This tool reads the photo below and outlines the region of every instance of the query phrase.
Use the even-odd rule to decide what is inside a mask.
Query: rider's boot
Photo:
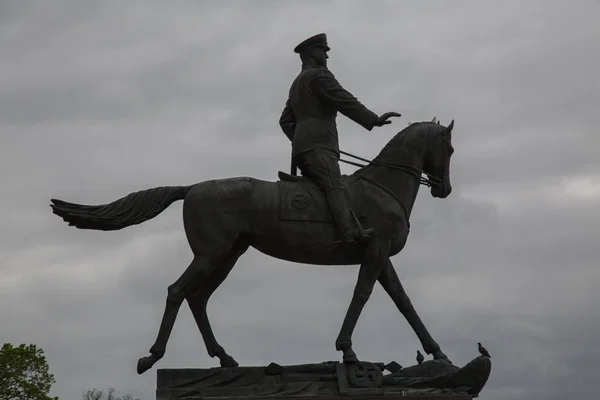
[[[345,243],[351,243],[358,240],[361,241],[367,239],[374,230],[372,229],[364,229],[353,212],[349,209],[344,191],[342,190],[335,189],[327,192],[327,198],[329,206],[335,221],[342,232],[342,241]]]

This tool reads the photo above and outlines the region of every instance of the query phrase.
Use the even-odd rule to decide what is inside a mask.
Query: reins
[[[410,166],[406,166],[373,160],[369,160],[340,150],[340,153],[367,163],[366,165],[352,161],[341,159],[339,161],[359,167],[365,167],[370,164],[401,170],[419,178],[420,180],[420,184],[424,185],[428,187],[435,186],[441,187],[443,184],[443,180],[426,172]],[[423,173],[426,177],[422,177]]]

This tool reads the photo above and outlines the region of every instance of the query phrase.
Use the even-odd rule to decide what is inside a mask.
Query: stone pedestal
[[[478,395],[488,379],[491,368],[490,358],[479,357],[461,368],[438,361],[428,361],[421,364],[405,368],[394,362],[388,364],[363,362],[348,365],[336,362],[283,366],[273,363],[267,366],[199,369],[158,369],[156,400],[263,400],[338,400],[342,397],[350,396],[358,400],[407,400],[411,399],[444,400],[469,400]]]
[[[417,394],[413,395],[409,395],[401,396],[403,395],[384,396],[373,396],[353,395],[351,396],[353,400],[471,400],[474,398],[469,395],[460,395],[456,394],[452,395],[422,395]],[[341,396],[334,396],[326,397],[328,396],[308,397],[296,396],[292,397],[288,396],[289,397],[264,397],[242,398],[225,398],[228,400],[246,400],[250,399],[255,400],[260,400],[264,399],[273,400],[340,400]],[[169,400],[173,399],[182,400],[195,400],[206,399],[202,397],[157,397],[157,400]]]

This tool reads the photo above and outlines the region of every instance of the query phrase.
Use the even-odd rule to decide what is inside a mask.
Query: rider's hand
[[[395,117],[400,117],[401,115],[400,113],[394,112],[388,112],[383,114],[382,114],[378,119],[375,125],[376,126],[380,127],[384,125],[391,124],[391,122],[388,118]]]

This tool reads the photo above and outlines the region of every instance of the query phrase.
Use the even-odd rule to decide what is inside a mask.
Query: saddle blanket
[[[324,222],[334,223],[334,221],[327,202],[324,191],[314,183],[307,179],[303,178],[294,178],[294,181],[289,181],[284,178],[277,182],[279,187],[280,201],[280,211],[279,209],[280,220],[289,221]],[[351,191],[345,182],[346,189],[346,194],[350,208],[352,209],[360,220],[364,218],[366,214],[364,209],[353,201]],[[346,180],[345,175],[342,179]]]

